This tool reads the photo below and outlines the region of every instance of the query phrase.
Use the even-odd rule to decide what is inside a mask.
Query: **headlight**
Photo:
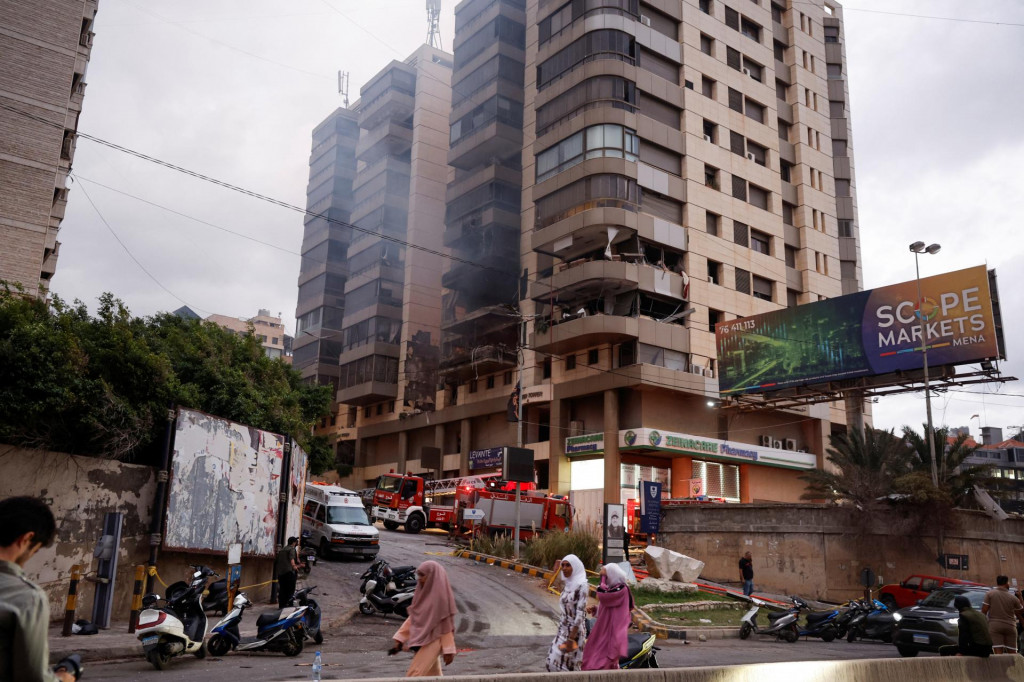
[[[893,614],[894,621],[899,622],[904,617],[899,613],[898,612]]]
[[[959,620],[958,616],[953,618],[948,618],[947,622],[953,625],[958,625],[958,620]]]
[[[332,540],[338,540],[344,537],[341,533],[332,533]]]

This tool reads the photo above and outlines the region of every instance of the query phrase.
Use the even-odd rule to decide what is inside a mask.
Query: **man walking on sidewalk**
[[[754,590],[753,581],[754,574],[752,564],[752,556],[750,551],[747,551],[739,561],[739,568],[741,575],[741,579],[743,583],[743,591],[745,596],[751,596]]]
[[[48,628],[50,611],[46,593],[26,577],[23,566],[39,549],[52,543],[56,529],[54,516],[46,504],[36,498],[26,497],[13,497],[0,501],[0,682],[73,682],[74,676],[62,669],[54,674],[49,667]]]

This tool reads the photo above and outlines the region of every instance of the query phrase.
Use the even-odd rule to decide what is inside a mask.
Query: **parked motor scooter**
[[[222,615],[226,614],[228,610],[228,595],[227,582],[226,577],[222,579],[212,582],[207,589],[204,599],[204,609],[208,612],[218,613]]]
[[[793,601],[803,613],[805,622],[799,631],[799,636],[817,637],[826,642],[830,642],[837,638],[838,633],[835,622],[840,613],[838,609],[832,609],[824,611],[811,611],[808,603],[798,597],[792,597]]]
[[[324,638],[321,629],[321,609],[316,600],[308,596],[316,589],[315,585],[296,591],[289,605],[294,606],[297,601],[299,606],[308,607],[304,615],[304,624],[303,633],[304,637],[311,639],[317,644],[321,644]]]
[[[394,613],[402,617],[408,617],[408,608],[411,604],[415,593],[415,587],[394,591],[387,590],[386,576],[380,576],[381,582],[373,577],[366,583],[364,593],[359,603],[360,612],[367,616],[376,613],[386,614]]]
[[[885,604],[878,600],[872,600],[871,604],[863,601],[856,617],[850,622],[847,635],[847,642],[853,642],[859,639],[876,639],[885,642],[891,642],[895,621],[894,617]]]
[[[304,578],[309,576],[312,568],[316,563],[317,557],[316,550],[308,545],[311,534],[307,529],[301,532],[302,538],[297,553],[298,561],[300,565],[300,575]]]
[[[619,659],[619,669],[659,668],[655,653],[661,649],[654,646],[657,637],[652,633],[648,632],[627,633],[628,644],[627,655]],[[588,638],[596,620],[595,618],[587,618],[586,627]]]
[[[165,669],[173,657],[189,652],[199,658],[204,658],[206,654],[204,644],[208,623],[202,601],[207,581],[212,577],[220,577],[206,566],[194,565],[191,581],[184,591],[175,591],[173,597],[163,601],[158,594],[147,594],[143,600],[144,610],[140,613],[137,628],[137,636],[141,643],[148,661],[159,670]],[[167,589],[170,594],[172,586]],[[164,605],[158,606],[162,600]]]
[[[757,614],[762,607],[769,607],[768,602],[752,596],[750,598],[753,605],[742,618],[739,635],[741,639],[747,639],[752,634],[770,635],[790,643],[796,642],[799,636],[799,629],[797,624],[800,608],[794,601],[794,606],[788,609],[782,610],[768,611],[768,625],[764,628],[759,627],[757,621]]]
[[[367,582],[371,579],[376,580],[379,584],[382,580],[386,583],[388,592],[414,587],[417,581],[416,576],[416,566],[406,565],[391,567],[385,559],[376,559],[361,576],[360,593],[365,594]]]
[[[234,600],[232,609],[213,629],[211,637],[207,644],[207,649],[213,656],[222,656],[232,649],[239,651],[256,651],[260,650],[279,651],[288,656],[297,656],[303,649],[304,633],[304,619],[308,606],[287,607],[266,612],[257,617],[257,635],[253,637],[241,637],[239,629],[244,611],[252,605],[244,593],[239,593]]]

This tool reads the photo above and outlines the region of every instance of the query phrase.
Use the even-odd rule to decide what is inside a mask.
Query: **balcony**
[[[522,130],[513,126],[495,120],[459,139],[451,148],[448,154],[448,164],[466,171],[487,164],[491,158],[503,158],[522,147]]]
[[[684,301],[685,283],[683,275],[652,265],[614,260],[589,260],[559,264],[551,277],[531,282],[528,292],[529,298],[540,301],[551,299],[578,301],[616,295],[623,292],[637,289]]]
[[[337,390],[336,402],[343,404],[355,405],[359,406],[376,403],[397,398],[397,383],[387,383],[374,380]]]
[[[517,353],[514,348],[494,345],[487,345],[470,348],[458,348],[449,356],[441,360],[438,371],[448,380],[461,382],[478,375],[491,374],[516,367],[518,363]]]
[[[369,163],[376,160],[381,156],[389,154],[395,156],[407,151],[411,148],[413,137],[412,128],[396,121],[390,121],[371,130],[361,136],[356,148],[356,159]]]
[[[352,183],[352,189],[354,193],[377,178],[382,176],[389,178],[405,176],[405,191],[408,191],[409,178],[411,174],[411,161],[387,155],[377,158],[373,163],[369,164],[358,173]]]
[[[377,125],[385,119],[393,119],[404,120],[413,114],[416,99],[410,94],[394,88],[389,88],[372,100],[361,105],[359,113],[359,126],[365,129],[371,129]]]
[[[614,344],[633,340],[682,352],[691,352],[689,329],[681,325],[661,322],[646,316],[631,317],[597,314],[584,317],[573,317],[530,335],[529,346],[539,352],[560,355],[574,352],[600,344]]]
[[[477,308],[467,313],[458,311],[454,309],[443,311],[442,329],[446,335],[452,335],[470,337],[478,339],[494,333],[508,332],[514,342],[515,336],[514,327],[519,324],[518,311],[510,304],[497,304]]]
[[[531,246],[534,251],[550,254],[565,260],[572,260],[592,251],[605,248],[608,244],[608,231],[611,226],[619,228],[613,239],[613,245],[634,238],[638,225],[638,214],[633,210],[615,207],[586,209],[533,232],[531,236]]]

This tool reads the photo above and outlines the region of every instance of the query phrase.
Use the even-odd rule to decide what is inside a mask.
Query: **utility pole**
[[[517,408],[517,448],[523,448],[523,410],[522,389],[524,358],[525,332],[526,319],[520,311],[519,318],[519,327],[518,331],[519,337],[517,345],[517,383],[516,388],[517,398],[516,402]],[[521,493],[521,483],[516,481],[515,514],[516,520],[514,532],[514,560],[518,562],[520,555]]]

